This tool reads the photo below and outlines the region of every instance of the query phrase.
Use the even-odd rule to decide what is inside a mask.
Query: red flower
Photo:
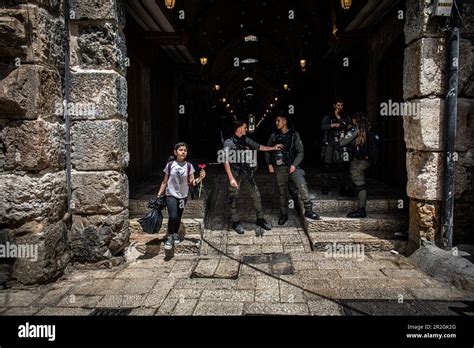
[[[205,169],[206,168],[206,164],[200,164],[197,166],[201,169]]]

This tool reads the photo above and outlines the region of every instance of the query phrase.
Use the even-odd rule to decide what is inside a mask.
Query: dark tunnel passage
[[[366,113],[370,123],[381,135],[383,145],[382,166],[370,171],[371,177],[400,188],[406,185],[406,152],[401,118],[382,118],[379,114],[379,103],[389,99],[400,101],[403,97],[404,21],[397,18],[396,12],[404,8],[403,2],[384,2],[368,13],[367,6],[376,6],[371,2],[359,0],[352,1],[349,8],[344,9],[339,1],[271,1],[177,0],[173,9],[168,9],[162,1],[128,1],[127,12],[126,40],[130,65],[128,74],[129,96],[129,147],[131,162],[127,173],[132,185],[160,173],[176,142],[183,141],[189,144],[192,162],[215,163],[217,150],[222,147],[221,139],[229,137],[233,119],[255,120],[255,131],[248,136],[263,145],[274,130],[275,116],[281,112],[292,114],[296,131],[300,132],[305,148],[304,167],[317,170],[321,167],[321,121],[324,115],[333,112],[333,100],[338,96],[344,99],[346,116],[358,111]]]

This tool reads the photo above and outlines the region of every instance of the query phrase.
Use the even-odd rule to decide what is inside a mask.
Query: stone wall
[[[420,104],[420,112],[418,117],[404,117],[405,139],[408,153],[407,158],[408,183],[407,192],[410,199],[410,251],[420,246],[420,238],[439,242],[441,237],[444,160],[444,129],[446,82],[446,68],[448,57],[448,34],[441,30],[446,23],[446,18],[434,18],[430,16],[430,0],[408,0],[405,27],[405,38],[406,42],[404,76],[404,100]],[[462,31],[459,84],[458,123],[458,131],[456,143],[456,150],[460,159],[456,162],[455,183],[456,211],[454,223],[454,236],[455,242],[467,241],[468,234],[472,238],[473,209],[472,176],[473,162],[472,158],[473,150],[472,135],[474,128],[472,123],[473,101],[472,75],[473,71],[473,22],[465,21],[466,27]],[[466,20],[473,17],[473,6],[466,3],[459,4]]]
[[[29,6],[19,1],[7,1],[0,10],[0,243],[32,248],[34,254],[25,255],[33,258],[20,257],[7,260],[10,265],[9,275],[26,284],[48,281],[61,275],[71,257],[67,239],[67,226],[64,220],[67,199],[65,169],[64,122],[58,108],[63,98],[62,86],[64,25],[61,16],[62,11],[59,1],[30,1]],[[6,259],[1,259],[0,263],[5,264]]]
[[[126,73],[128,62],[123,31],[125,23],[125,11],[121,0],[109,0],[93,1],[71,0],[71,68],[72,72],[71,85],[71,103],[93,106],[92,112],[78,113],[72,117],[71,135],[72,153],[72,197],[73,221],[69,236],[74,260],[91,262],[104,260],[121,253],[128,244],[129,236],[129,198],[128,179],[124,171],[128,164],[127,84]]]
[[[19,1],[8,1],[0,11],[0,242],[38,247],[37,261],[21,258],[1,259],[0,264],[9,264],[10,276],[25,284],[50,281],[60,276],[70,261],[96,262],[117,255],[128,245],[129,232],[128,195],[128,180],[124,170],[128,164],[127,90],[126,73],[127,60],[123,29],[125,22],[124,9],[120,0],[70,1],[70,37],[71,79],[69,104],[63,103],[64,85],[65,39],[62,0],[39,0],[27,5]],[[68,108],[71,119],[72,192],[72,218],[67,215],[67,201],[65,127],[63,116],[63,107]]]

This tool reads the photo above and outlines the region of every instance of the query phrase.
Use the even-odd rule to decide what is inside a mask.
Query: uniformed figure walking
[[[327,115],[323,117],[321,128],[323,132],[322,155],[323,164],[322,187],[322,195],[328,195],[329,189],[330,174],[335,172],[339,186],[339,193],[342,195],[350,195],[348,182],[347,171],[348,171],[347,164],[343,159],[339,150],[338,152],[338,142],[344,135],[348,125],[350,124],[350,120],[343,116],[344,101],[340,98],[336,98],[334,105],[334,113],[331,115]]]
[[[237,200],[239,195],[241,184],[244,179],[251,186],[251,197],[253,201],[257,217],[256,225],[266,230],[271,230],[271,226],[264,218],[261,197],[253,174],[256,167],[256,151],[263,151],[265,152],[281,150],[284,145],[278,144],[272,147],[263,146],[246,137],[247,129],[247,122],[240,120],[234,121],[234,135],[229,139],[224,142],[224,151],[229,154],[228,158],[224,161],[224,165],[229,181],[229,204],[231,215],[232,228],[239,234],[244,234],[245,232],[240,220],[237,210]]]
[[[280,204],[280,216],[278,224],[283,225],[287,222],[289,205],[288,198],[288,183],[292,182],[295,186],[304,204],[305,212],[306,217],[317,220],[321,217],[313,211],[313,204],[310,198],[309,192],[305,178],[305,172],[299,167],[304,158],[304,147],[299,133],[288,127],[288,117],[284,115],[279,115],[276,119],[276,123],[277,131],[272,134],[269,139],[267,144],[270,148],[276,144],[283,144],[283,150],[265,154],[266,160],[270,173],[275,174],[277,184],[279,192]]]
[[[360,113],[356,113],[352,118],[352,123],[345,137],[339,141],[339,146],[348,146],[350,149],[349,153],[351,154],[350,169],[352,180],[356,186],[358,194],[358,209],[346,215],[350,218],[366,218],[367,190],[365,176],[365,171],[369,168],[371,159],[369,153],[369,148],[368,144],[369,140],[369,132],[367,128],[367,123],[364,115]]]

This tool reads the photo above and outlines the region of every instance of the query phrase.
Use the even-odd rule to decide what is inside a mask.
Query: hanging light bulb
[[[215,86],[214,84],[213,90],[217,92],[220,91],[220,85],[216,84]]]
[[[279,97],[276,97],[274,99],[276,103],[279,99],[277,98]]]
[[[205,66],[208,62],[208,58],[206,57],[201,57],[200,59],[201,65]]]
[[[172,10],[174,8],[175,4],[176,1],[174,0],[165,0],[165,5],[168,9]]]
[[[289,85],[288,84],[284,84],[283,87],[286,91],[287,90],[289,89]]]
[[[342,7],[344,11],[348,11],[350,8],[352,4],[352,0],[341,0],[341,7]]]
[[[225,103],[226,103],[227,99],[226,101],[226,98],[222,98],[222,102]]]

